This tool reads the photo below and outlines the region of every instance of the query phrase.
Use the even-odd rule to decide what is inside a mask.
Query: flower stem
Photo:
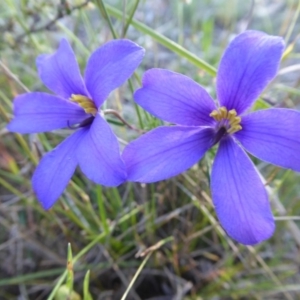
[[[122,33],[122,37],[125,37],[130,24],[131,24],[131,22],[136,11],[140,1],[138,0],[136,0],[136,1],[133,8],[130,13],[129,18],[128,16],[127,21]],[[126,15],[125,10],[123,14],[124,18],[125,19],[126,19]]]
[[[175,239],[171,236],[160,241],[156,244],[149,248],[144,251],[141,256],[146,256],[136,272],[127,288],[121,299],[121,300],[125,300],[130,290],[134,284],[137,278],[143,269],[153,252],[158,249],[166,243],[174,240]]]
[[[143,133],[143,131],[139,129],[138,129],[130,124],[116,111],[112,109],[107,109],[102,112],[105,114],[111,114],[115,116],[116,117],[129,128],[138,132]]]
[[[111,32],[113,36],[114,39],[117,39],[118,38],[116,33],[111,22],[110,18],[108,14],[105,6],[102,0],[95,0],[95,1],[99,8],[102,14],[107,21],[108,24]]]
[[[211,75],[216,77],[216,69],[212,66],[203,60],[199,58],[194,54],[190,52],[180,45],[161,34],[144,24],[133,19],[131,21],[131,25],[141,32],[145,34],[150,36],[159,43],[182,57],[186,58],[186,59],[199,68],[202,69]],[[106,9],[107,13],[119,19],[123,19],[123,13],[119,10],[109,5],[106,5]],[[129,17],[127,16],[124,18],[129,19]]]

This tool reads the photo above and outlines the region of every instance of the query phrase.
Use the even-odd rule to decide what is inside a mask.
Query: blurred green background
[[[210,195],[209,176],[215,149],[208,153],[202,161],[186,172],[172,179],[149,185],[126,183],[117,188],[105,188],[91,183],[78,169],[61,198],[51,210],[44,211],[33,194],[30,181],[36,165],[44,153],[54,148],[71,131],[61,130],[44,134],[18,135],[7,131],[6,124],[12,117],[12,100],[16,95],[29,91],[47,91],[36,74],[35,59],[40,53],[54,53],[61,38],[66,37],[72,44],[82,71],[90,54],[102,44],[116,36],[129,38],[146,49],[145,58],[132,80],[110,95],[104,107],[116,109],[131,124],[146,131],[162,124],[133,103],[132,91],[140,86],[140,79],[144,71],[153,67],[166,68],[189,76],[205,87],[211,95],[215,96],[215,72],[224,49],[235,35],[247,29],[262,30],[269,34],[284,36],[287,46],[278,76],[263,93],[256,107],[273,106],[299,108],[300,62],[299,22],[300,1],[292,0],[201,0],[157,0],[89,1],[3,0],[0,4],[0,250],[0,299],[126,299],[156,299],[160,300],[205,299],[300,299],[300,228],[300,179],[299,174],[272,166],[254,159],[256,165],[265,178],[277,225],[276,232],[270,240],[254,247],[243,246],[228,238],[216,219]],[[129,129],[117,119],[108,118],[120,140],[121,147],[138,136],[138,132]],[[73,257],[69,252],[69,271],[66,271],[68,242],[72,246]],[[73,294],[63,293],[67,288],[74,289]]]

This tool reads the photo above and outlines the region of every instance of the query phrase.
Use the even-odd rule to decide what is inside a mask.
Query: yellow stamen
[[[241,118],[240,117],[236,117],[233,119],[229,120],[230,126],[232,127],[238,124],[240,124],[241,120]]]
[[[95,107],[94,103],[90,102],[82,102],[81,104],[80,102],[80,106],[85,109],[91,108],[95,108]]]
[[[91,114],[94,116],[96,116],[98,110],[97,109],[93,101],[87,97],[82,95],[76,94],[72,94],[70,99],[71,101],[76,103],[81,107],[82,107],[87,114]]]
[[[222,119],[227,119],[227,111],[226,107],[222,107],[219,109],[221,116]]]
[[[233,109],[229,111],[228,112],[228,120],[230,121],[235,119],[233,118],[235,118],[237,114],[235,110]]]
[[[223,123],[219,124],[225,127],[228,134],[231,134],[236,132],[242,129],[242,126],[240,125],[241,121],[241,117],[237,116],[235,109],[232,109],[228,111],[226,107],[222,106],[224,107],[221,107],[217,110],[213,110],[210,114],[209,116],[216,120],[217,122],[221,122],[223,120],[227,120],[227,122]]]
[[[228,134],[231,134],[241,130],[242,128],[242,126],[241,125],[237,125],[233,127],[232,127],[228,130],[227,131]]]
[[[72,94],[71,96],[71,100],[75,102],[80,103],[87,101],[92,101],[87,97],[82,95],[76,94]]]
[[[97,110],[94,108],[88,108],[84,109],[86,113],[91,114],[94,116],[97,114]]]
[[[210,116],[216,120],[216,121],[220,121],[220,116],[218,111],[217,110],[213,110],[210,114],[209,116]]]

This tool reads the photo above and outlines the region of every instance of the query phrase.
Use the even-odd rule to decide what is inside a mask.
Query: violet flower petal
[[[125,40],[114,40],[107,43],[102,46],[91,55],[88,61],[85,73],[85,80],[87,88],[93,100],[98,108],[99,108],[113,90],[122,85],[130,77],[141,62],[145,52],[143,48],[132,42],[124,39]]]
[[[243,116],[241,124],[243,129],[236,133],[235,136],[246,150],[260,159],[279,166],[292,169],[299,172],[300,170],[300,161],[299,157],[300,151],[300,137],[299,132],[300,116],[300,112],[289,109],[278,109],[276,108],[257,111],[244,116]]]
[[[284,48],[284,42],[282,38],[275,36],[271,36],[259,31],[246,31],[235,38],[229,45],[225,51],[221,60],[217,76],[217,94],[221,106],[225,106],[228,110],[235,109],[239,115],[249,108],[276,74]]]
[[[77,157],[80,167],[85,175],[91,180],[99,184],[106,186],[116,186],[122,183],[126,180],[126,175],[125,164],[121,158],[118,141],[112,130],[105,120],[98,114],[97,115],[89,129],[88,133],[81,142],[77,150]]]
[[[242,148],[229,137],[221,141],[217,154],[212,167],[211,182],[212,196],[218,218],[222,226],[226,231],[230,237],[243,244],[248,245],[253,245],[269,238],[273,233],[275,226],[267,194],[263,184],[254,165]]]
[[[44,54],[37,57],[36,62],[38,70],[39,76],[45,85],[52,91],[56,94],[66,99],[70,98],[72,94],[78,94],[88,96],[88,94],[83,81],[76,58],[72,49],[70,45],[66,39],[62,39],[59,46],[58,50],[53,54]]]
[[[34,92],[32,93],[27,93],[16,97],[14,101],[14,118],[7,126],[9,131],[21,133],[32,133],[45,132],[70,126],[80,122],[87,118],[87,114],[76,104],[59,97],[44,93]]]
[[[77,166],[76,149],[81,141],[82,137],[86,134],[87,130],[85,129],[80,129],[66,139],[50,152],[49,152],[42,158],[33,175],[32,181],[33,189],[44,209],[50,209],[60,196],[66,187]]]
[[[214,101],[205,90],[205,89],[191,79],[183,75],[168,70],[160,69],[150,69],[143,75],[143,87],[136,91],[134,95],[135,101],[146,110],[155,116],[166,121],[177,124],[191,126],[202,126],[214,124],[214,120],[209,115],[216,107]]]
[[[154,182],[172,177],[184,171],[194,165],[212,145],[214,132],[211,128],[203,127],[193,127],[173,126],[169,127],[163,126],[150,131],[129,144],[124,150],[122,156],[126,164],[128,175],[128,180],[142,182]]]

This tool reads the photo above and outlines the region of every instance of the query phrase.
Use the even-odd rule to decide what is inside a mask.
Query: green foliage
[[[266,180],[277,222],[277,230],[270,240],[256,247],[246,247],[235,243],[227,237],[217,221],[210,196],[209,177],[214,149],[198,164],[185,173],[169,180],[149,185],[128,183],[113,189],[97,186],[89,181],[78,170],[58,203],[49,211],[43,211],[32,191],[30,181],[31,175],[42,155],[56,146],[67,134],[63,130],[52,133],[25,136],[10,133],[4,128],[12,116],[12,98],[27,91],[45,90],[37,75],[34,61],[39,54],[54,52],[61,37],[65,36],[71,41],[82,69],[91,51],[115,36],[132,39],[146,49],[145,60],[129,82],[111,96],[105,108],[114,108],[138,131],[132,130],[112,115],[108,119],[123,144],[137,137],[140,133],[163,124],[133,103],[132,93],[140,84],[141,76],[147,68],[160,67],[183,73],[201,83],[213,95],[215,91],[215,76],[219,59],[231,36],[247,27],[286,37],[289,47],[278,76],[261,96],[254,109],[260,109],[275,105],[299,108],[299,55],[297,45],[297,34],[300,28],[298,17],[300,8],[297,1],[277,1],[257,2],[253,8],[238,0],[190,1],[137,1],[108,0],[104,1],[26,1],[6,0],[0,4],[0,52],[0,225],[0,299],[13,299],[19,296],[25,299],[78,299],[91,300],[109,293],[115,299],[143,299],[171,294],[180,299],[299,299],[298,273],[300,237],[299,225],[300,203],[299,175],[254,161]],[[66,247],[70,244],[67,256],[68,265],[66,269]]]

